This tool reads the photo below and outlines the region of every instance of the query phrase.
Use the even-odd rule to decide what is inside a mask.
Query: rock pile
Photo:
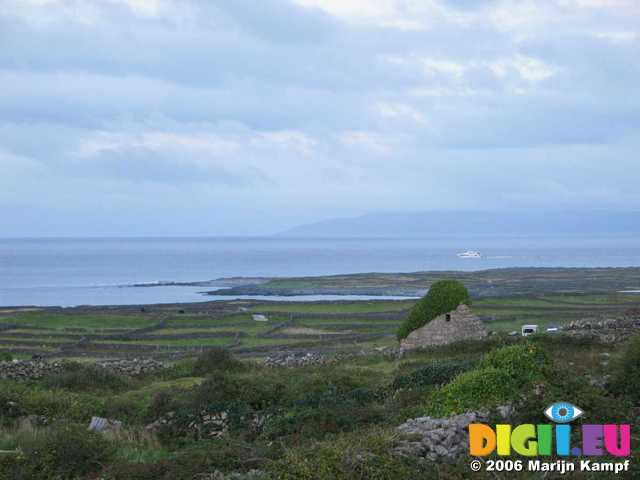
[[[263,362],[266,366],[273,367],[284,367],[291,368],[315,365],[323,365],[335,360],[319,353],[313,353],[311,352],[303,353],[285,352],[273,354],[265,358]]]
[[[163,363],[150,359],[123,359],[121,360],[110,360],[97,362],[96,365],[107,369],[117,374],[128,376],[136,376],[144,374],[156,372],[165,368]]]
[[[400,434],[400,439],[393,452],[399,455],[424,458],[430,461],[451,461],[464,454],[468,451],[468,425],[472,423],[487,423],[487,415],[479,412],[469,412],[444,419],[437,419],[429,417],[423,417],[409,420],[396,429]]]
[[[41,378],[47,374],[59,371],[63,368],[63,363],[59,362],[47,362],[40,360],[30,360],[28,361],[18,361],[0,362],[0,379],[24,380]]]
[[[195,479],[200,480],[259,480],[271,478],[268,474],[260,470],[253,469],[245,473],[233,472],[226,474],[217,470],[212,473],[207,473],[201,474],[196,476]]]
[[[93,416],[89,426],[89,430],[103,433],[116,432],[121,430],[123,425],[121,421],[98,417]]]
[[[187,436],[198,439],[207,438],[221,438],[227,435],[230,425],[229,411],[213,411],[203,410],[197,414],[191,415],[185,418],[179,415],[174,412],[170,412],[152,423],[145,426],[145,431],[152,434],[157,434],[166,428],[174,432],[174,436]]]
[[[264,365],[271,367],[287,367],[291,368],[318,365],[325,365],[333,363],[339,363],[348,359],[352,359],[358,357],[374,355],[381,356],[390,360],[400,357],[400,351],[398,348],[386,347],[378,347],[373,349],[366,349],[350,352],[330,353],[308,352],[279,352],[270,355],[263,360]]]

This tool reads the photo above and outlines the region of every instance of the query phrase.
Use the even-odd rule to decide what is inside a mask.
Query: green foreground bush
[[[240,361],[235,359],[228,350],[221,348],[213,348],[200,355],[193,366],[193,374],[197,376],[205,376],[208,374],[221,371],[228,372],[236,372],[244,369],[245,365]]]
[[[409,373],[397,375],[392,384],[392,390],[421,388],[446,384],[459,374],[471,368],[472,363],[468,361],[434,361],[429,364]]]
[[[538,345],[528,342],[524,344],[502,347],[487,354],[475,369],[463,373],[458,376],[450,383],[436,390],[430,398],[428,408],[429,414],[436,416],[446,416],[484,408],[490,408],[509,403],[519,398],[524,390],[529,387],[535,382],[543,382],[550,378],[552,371],[552,364],[545,352]]]
[[[400,326],[397,334],[398,340],[404,339],[413,331],[423,326],[438,316],[454,310],[461,304],[471,305],[471,299],[468,291],[463,284],[455,280],[443,280],[434,283],[430,288],[427,294],[414,305],[407,318]]]
[[[637,403],[640,402],[640,333],[631,338],[621,358],[614,367],[614,376],[611,383],[611,389],[614,393],[626,395]]]
[[[125,378],[104,368],[94,365],[86,365],[75,362],[70,362],[65,364],[62,371],[50,374],[45,377],[42,382],[45,387],[53,389],[65,389],[80,392],[84,392],[94,390],[121,390],[127,387],[129,384]]]
[[[274,479],[283,480],[383,480],[435,478],[425,475],[424,470],[415,462],[391,454],[391,432],[375,429],[370,431],[342,436],[335,441],[325,442],[308,447],[287,449],[281,459],[268,467]]]
[[[43,388],[42,384],[28,384],[2,380],[0,384],[0,423],[13,423],[19,416],[32,415],[45,415],[50,421],[83,422],[88,422],[93,415],[101,415],[104,411],[104,405],[108,402],[109,398],[100,392],[88,393],[71,392],[64,390]]]
[[[84,477],[99,472],[105,463],[113,458],[115,451],[114,446],[100,435],[89,431],[83,426],[68,424],[64,426],[59,426],[23,433],[18,439],[18,444],[21,450],[20,455],[0,456],[0,480],[18,479],[41,480],[70,480]]]

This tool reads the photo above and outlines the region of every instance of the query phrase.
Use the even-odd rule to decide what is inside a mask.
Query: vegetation
[[[64,364],[62,371],[50,374],[45,377],[43,381],[44,386],[51,389],[65,389],[79,392],[95,390],[120,390],[125,388],[129,384],[124,378],[104,368],[92,365],[88,365],[75,362],[68,362]]]
[[[244,366],[241,362],[233,358],[229,351],[221,348],[214,348],[202,354],[196,361],[193,367],[193,374],[196,376],[204,376],[211,373],[218,372],[229,372],[242,370]]]
[[[573,402],[589,412],[589,421],[626,421],[632,417],[636,393],[627,389],[594,387],[586,379],[609,372],[602,359],[610,357],[615,370],[637,356],[637,337],[621,352],[614,346],[560,336],[528,339],[500,337],[414,352],[400,359],[377,355],[358,357],[333,365],[298,368],[267,368],[252,361],[241,361],[222,351],[211,351],[194,361],[184,361],[167,370],[99,388],[87,375],[91,368],[74,366],[55,377],[28,382],[0,381],[0,449],[20,451],[15,455],[0,455],[0,480],[30,479],[39,480],[95,478],[112,479],[188,479],[217,472],[235,472],[247,479],[323,479],[468,478],[468,459],[452,464],[429,464],[392,454],[396,427],[407,419],[427,415],[445,416],[465,411],[510,404],[516,408],[516,422],[544,422],[543,409],[558,398]],[[122,420],[126,429],[114,434],[95,434],[87,431],[88,422],[93,415]],[[24,420],[29,415],[46,418],[40,426],[27,426]],[[152,432],[144,426],[160,421],[158,430]],[[213,420],[224,418],[223,428]],[[257,468],[262,476],[248,473]],[[580,361],[581,370],[570,366]],[[615,402],[615,413],[608,407]]]
[[[583,408],[588,423],[628,423],[637,416],[639,399],[640,337],[615,345],[557,334],[523,338],[499,333],[482,340],[415,351],[398,358],[378,349],[398,345],[394,334],[416,301],[395,301],[283,303],[241,301],[187,306],[158,306],[142,312],[130,309],[21,312],[4,315],[0,344],[13,355],[52,352],[79,360],[57,373],[29,381],[0,380],[0,449],[15,454],[0,454],[0,480],[49,480],[82,479],[123,480],[216,478],[234,472],[236,480],[323,479],[389,480],[399,478],[463,480],[469,477],[469,458],[448,464],[432,464],[393,455],[397,426],[410,418],[447,415],[511,404],[515,412],[509,423],[545,423],[544,409],[561,398]],[[492,331],[517,331],[522,323],[561,324],[581,317],[616,316],[640,304],[639,295],[606,292],[474,298],[474,310]],[[171,368],[130,379],[92,366],[92,356],[156,356],[172,363]],[[332,364],[290,368],[267,368],[258,359],[276,350],[351,354]],[[123,421],[122,431],[99,434],[86,431],[92,415]],[[475,478],[513,478],[509,475],[480,473]],[[255,322],[251,314],[267,314],[268,322]]]
[[[413,306],[406,320],[401,324],[397,334],[399,340],[406,338],[411,332],[423,326],[438,316],[454,310],[461,304],[471,305],[471,298],[468,291],[464,285],[455,280],[443,280],[435,283],[431,286],[427,294]]]
[[[55,427],[34,431],[21,432],[17,440],[20,450],[20,454],[16,456],[8,456],[0,461],[0,479],[52,479],[70,480],[80,478],[85,478],[100,471],[106,463],[113,458],[116,447],[100,435],[89,431],[78,425],[56,425]]]
[[[194,356],[210,348],[221,347],[245,357],[265,356],[271,350],[300,349],[352,351],[396,346],[398,329],[416,300],[380,301],[307,302],[270,302],[236,301],[192,306],[181,314],[176,306],[157,306],[144,312],[121,308],[103,311],[78,309],[14,313],[1,318],[0,323],[13,327],[0,331],[0,348],[16,358],[28,358],[33,354],[57,353],[73,359],[112,356],[117,352],[127,352],[138,356],[171,357],[175,354]],[[509,297],[491,297],[473,298],[473,311],[495,332],[519,331],[521,325],[532,323],[540,326],[559,325],[578,319],[603,315],[620,317],[626,310],[640,307],[640,295],[611,292],[592,294],[562,294]],[[256,322],[250,316],[254,313],[266,314],[268,322]]]
[[[620,394],[624,394],[630,397],[635,403],[640,403],[640,333],[631,339],[622,356],[615,366],[614,375],[611,386],[614,391]]]
[[[432,415],[440,417],[485,408],[491,408],[512,403],[531,388],[535,382],[544,382],[549,380],[552,370],[551,363],[545,351],[535,344],[527,342],[522,344],[504,347],[494,350],[487,354],[475,369],[465,372],[456,377],[452,382],[435,391],[430,398],[427,408]]]

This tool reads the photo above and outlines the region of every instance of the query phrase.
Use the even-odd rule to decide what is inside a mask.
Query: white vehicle
[[[521,331],[522,336],[526,336],[533,335],[537,333],[538,333],[538,325],[523,325]]]
[[[481,258],[481,256],[480,252],[476,251],[469,250],[467,251],[456,254],[460,258],[473,258],[478,259],[476,258]]]

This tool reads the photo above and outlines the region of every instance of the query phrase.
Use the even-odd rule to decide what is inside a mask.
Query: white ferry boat
[[[468,250],[470,251],[461,252],[456,255],[460,258],[481,258],[481,256],[480,252],[476,251]]]

